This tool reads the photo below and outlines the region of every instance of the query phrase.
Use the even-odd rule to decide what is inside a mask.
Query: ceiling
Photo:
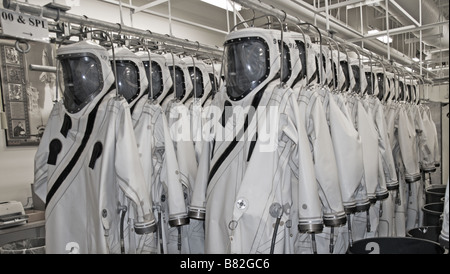
[[[389,0],[386,8],[386,0],[327,0],[328,4],[323,0],[229,0],[230,7],[233,2],[242,3],[244,9],[235,13],[213,6],[200,0],[120,0],[96,0],[130,8],[133,14],[140,13],[146,13],[171,19],[178,22],[200,28],[205,31],[205,35],[213,33],[217,37],[225,39],[226,35],[234,25],[242,20],[250,19],[259,12],[246,8],[245,2],[257,2],[268,5],[276,9],[286,11],[290,15],[310,23],[316,22],[321,29],[325,30],[326,26],[317,22],[323,22],[328,17],[329,29],[337,31],[335,35],[372,51],[387,58],[388,46],[376,40],[376,37],[368,37],[368,31],[375,29],[381,32],[386,31],[386,10],[389,9],[389,30],[392,41],[389,45],[390,57],[394,60],[409,66],[418,73],[420,72],[420,64],[414,57],[422,58],[422,74],[428,78],[448,81],[449,53],[448,21],[449,13],[449,0],[421,0],[423,8],[419,9],[419,0]],[[422,46],[420,42],[420,33],[417,28],[422,28]],[[222,46],[222,42],[213,41],[214,45]],[[326,15],[326,4],[330,12]],[[420,10],[422,10],[422,18],[420,18]],[[419,55],[422,48],[422,56]]]

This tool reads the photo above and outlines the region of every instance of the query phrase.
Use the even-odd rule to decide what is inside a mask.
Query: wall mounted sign
[[[26,40],[30,40],[48,43],[50,42],[48,26],[47,20],[43,18],[24,14],[9,10],[0,9],[0,21],[2,29],[2,34],[16,38],[21,38]]]

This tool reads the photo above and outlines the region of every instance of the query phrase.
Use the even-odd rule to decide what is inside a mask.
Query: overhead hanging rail
[[[12,0],[3,0],[3,5],[5,9],[15,10],[19,9],[21,12],[32,15],[52,19],[58,22],[64,22],[78,24],[81,26],[99,29],[124,35],[129,35],[160,42],[172,48],[179,48],[181,52],[195,52],[206,57],[217,59],[221,59],[224,50],[214,46],[202,44],[196,41],[178,38],[173,36],[155,33],[151,31],[134,28],[118,23],[113,23],[68,13],[66,11],[69,9],[64,9],[65,6],[51,5],[41,6],[30,4],[26,2],[20,2]]]

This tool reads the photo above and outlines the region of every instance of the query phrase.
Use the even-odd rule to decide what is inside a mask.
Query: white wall
[[[432,87],[430,92],[429,93],[429,100],[435,102],[449,102],[449,86],[448,84],[446,85],[440,85],[434,86]]]
[[[31,187],[30,185],[33,181],[33,171],[34,157],[37,147],[17,148],[6,147],[6,139],[4,130],[1,130],[0,135],[0,201],[16,200],[22,202],[25,206],[27,203],[27,197],[31,197]]]

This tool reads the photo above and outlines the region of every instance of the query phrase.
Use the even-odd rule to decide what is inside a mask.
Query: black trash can
[[[439,243],[439,237],[442,227],[440,226],[424,226],[422,227],[414,228],[407,231],[406,237],[410,237],[424,239],[432,241]]]
[[[440,217],[443,213],[444,203],[440,202],[439,203],[435,203],[425,204],[422,208],[423,214],[424,212],[423,221],[423,226],[441,226],[441,222]]]
[[[445,254],[445,249],[441,245],[435,242],[428,240],[416,238],[408,237],[381,237],[377,238],[368,238],[360,240],[354,241],[352,247],[348,247],[347,254]]]
[[[45,254],[45,238],[33,238],[31,239],[27,239],[11,242],[6,244],[1,247],[0,248],[0,254]]]
[[[425,199],[426,204],[433,203],[441,202],[441,198],[444,197],[445,197],[446,185],[436,184],[435,185],[431,185],[425,189],[425,195],[426,201]]]

